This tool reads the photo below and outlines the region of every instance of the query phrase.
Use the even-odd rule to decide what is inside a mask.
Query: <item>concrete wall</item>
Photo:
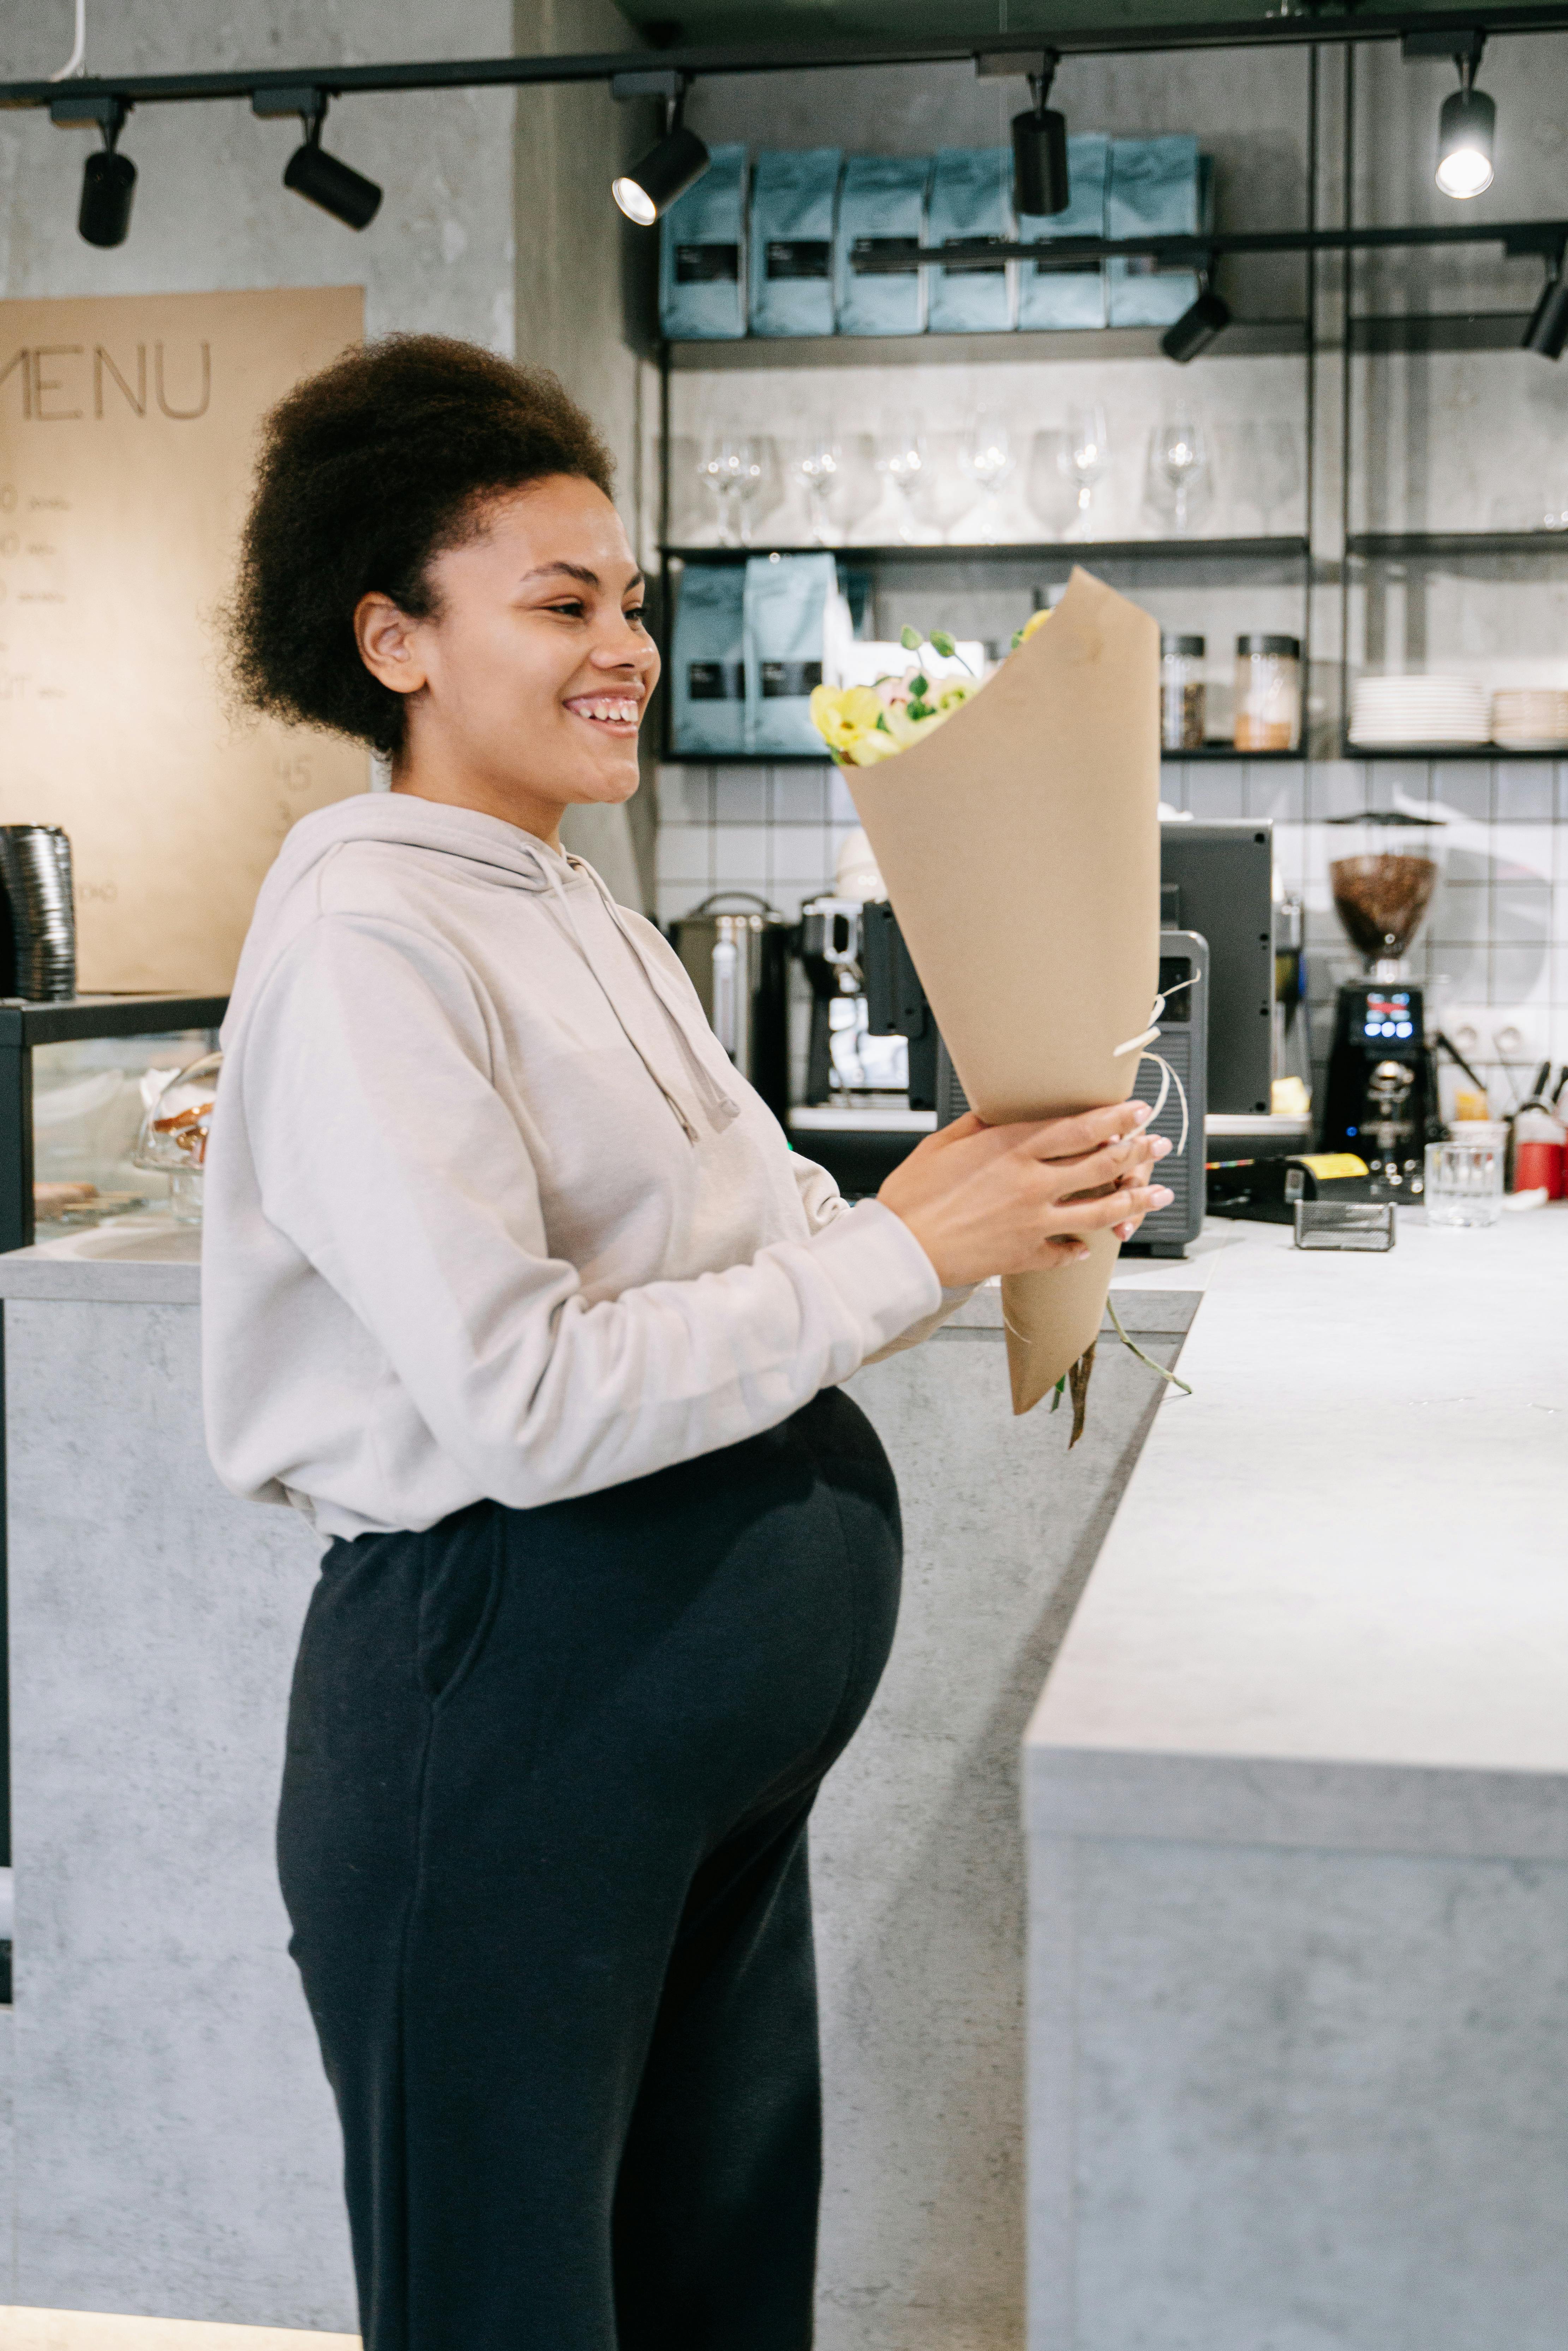
[[[0,116],[0,297],[361,283],[365,287],[368,332],[413,327],[465,336],[508,352],[513,343],[511,94],[453,92],[352,98],[332,108],[323,143],[384,186],[385,203],[371,230],[358,235],[278,184],[298,127],[255,120],[247,103],[151,107],[130,120],[120,143],[140,171],[131,234],[125,246],[107,253],[84,244],[75,229],[81,169],[90,134],[54,130],[39,113]],[[89,0],[88,64],[95,71],[146,72],[507,53],[511,46],[511,8],[500,0],[290,0],[196,6],[187,0]],[[72,35],[69,0],[0,0],[0,47],[7,77],[46,76],[65,61]]]
[[[516,99],[517,355],[553,369],[603,428],[617,460],[617,496],[636,555],[653,571],[659,511],[651,425],[657,411],[657,372],[650,358],[656,333],[656,237],[624,222],[608,193],[614,172],[650,145],[659,125],[653,102],[617,103],[601,85],[525,89]],[[593,862],[623,904],[653,905],[655,808],[650,765],[643,790],[628,809],[586,808],[571,811],[562,832],[567,845]],[[637,38],[610,0],[516,0],[516,47],[518,53],[627,51]]]

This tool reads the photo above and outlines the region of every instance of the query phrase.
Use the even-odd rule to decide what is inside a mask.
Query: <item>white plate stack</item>
[[[1501,747],[1523,751],[1557,749],[1568,746],[1568,691],[1547,688],[1515,688],[1497,691],[1492,697],[1492,739]]]
[[[1464,678],[1437,675],[1362,678],[1353,690],[1349,734],[1353,743],[1371,748],[1484,745],[1490,739],[1488,699],[1480,688]]]

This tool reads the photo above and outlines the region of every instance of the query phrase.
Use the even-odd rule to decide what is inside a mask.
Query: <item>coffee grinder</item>
[[[1364,959],[1364,977],[1340,985],[1325,1088],[1319,1150],[1353,1153],[1368,1165],[1374,1197],[1419,1199],[1424,1189],[1424,1146],[1440,1132],[1434,1055],[1427,1036],[1422,987],[1412,981],[1405,956],[1428,905],[1437,876],[1437,864],[1427,856],[1384,849],[1332,862],[1329,871],[1335,907],[1347,935]],[[1431,826],[1439,820],[1399,814],[1348,820],[1381,828]]]

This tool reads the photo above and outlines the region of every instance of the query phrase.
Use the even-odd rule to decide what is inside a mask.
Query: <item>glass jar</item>
[[[1201,749],[1206,739],[1206,703],[1203,666],[1207,641],[1200,635],[1163,634],[1161,640],[1161,747],[1168,753]]]
[[[1253,752],[1294,750],[1299,747],[1301,712],[1300,642],[1291,636],[1246,633],[1237,639],[1233,739],[1236,749]]]

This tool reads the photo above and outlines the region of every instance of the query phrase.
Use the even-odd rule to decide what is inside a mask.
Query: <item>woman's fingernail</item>
[[[1157,1160],[1168,1155],[1174,1147],[1170,1138],[1157,1135],[1152,1139],[1152,1147],[1154,1157]]]
[[[1124,1242],[1130,1239],[1135,1228],[1133,1223],[1129,1221],[1116,1226],[1113,1229],[1118,1239]]]
[[[1171,1204],[1175,1196],[1171,1190],[1163,1186],[1155,1186],[1152,1193],[1153,1202],[1156,1208],[1162,1208]]]
[[[1146,1124],[1153,1114],[1153,1105],[1140,1102],[1133,1105],[1132,1116],[1134,1122],[1140,1127]]]
[[[1091,1252],[1087,1245],[1079,1244],[1074,1253],[1077,1260],[1083,1260],[1089,1259]]]

